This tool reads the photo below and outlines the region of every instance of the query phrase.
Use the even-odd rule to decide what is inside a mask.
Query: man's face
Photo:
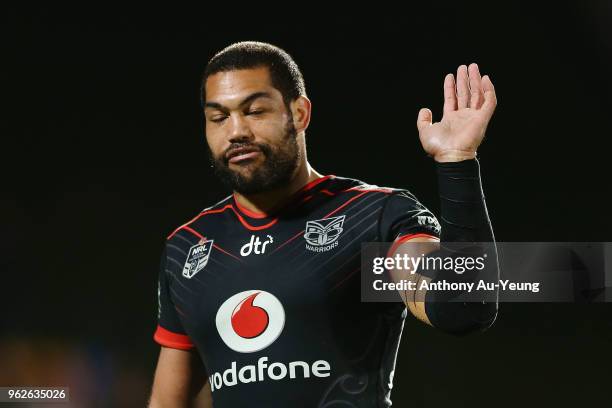
[[[281,93],[271,85],[267,67],[222,72],[209,76],[206,82],[206,98],[205,107],[206,137],[213,166],[220,179],[232,189],[244,194],[260,193],[279,187],[289,182],[297,169],[301,157],[291,111],[285,106]]]

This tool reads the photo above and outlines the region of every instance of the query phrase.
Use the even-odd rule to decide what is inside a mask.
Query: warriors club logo
[[[306,248],[311,251],[318,252],[322,252],[330,250],[338,245],[337,241],[343,231],[343,226],[345,219],[345,215],[318,220],[307,221],[304,233],[304,238],[306,241]]]
[[[216,315],[216,327],[221,338],[228,347],[235,351],[243,353],[250,353],[262,350],[274,342],[279,336],[284,328],[285,314],[283,307],[279,300],[271,293],[260,290],[248,290],[233,295],[222,304]]]

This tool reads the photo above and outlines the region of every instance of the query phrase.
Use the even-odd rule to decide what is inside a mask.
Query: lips
[[[254,158],[260,154],[260,150],[255,147],[243,147],[239,148],[231,149],[226,155],[227,160],[231,163],[237,163],[245,160],[249,160]]]

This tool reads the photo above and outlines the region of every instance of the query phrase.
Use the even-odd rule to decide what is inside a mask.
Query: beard
[[[214,157],[210,149],[208,150],[211,163],[215,173],[222,183],[232,190],[244,195],[266,192],[288,184],[291,180],[299,164],[301,157],[297,139],[297,132],[290,117],[284,128],[284,133],[280,142],[275,145],[253,142],[232,143],[228,149],[247,147],[256,147],[263,155],[263,162],[246,174],[230,169],[229,160],[224,152],[218,157]],[[248,167],[253,164],[249,163],[243,166]]]

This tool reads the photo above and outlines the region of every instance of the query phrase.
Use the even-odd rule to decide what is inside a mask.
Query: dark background
[[[27,10],[6,10],[1,14],[2,186],[0,191],[1,241],[0,385],[69,385],[77,406],[142,406],[147,397],[159,347],[151,340],[156,321],[156,281],[159,255],[165,235],[228,193],[213,177],[206,160],[198,91],[201,71],[214,52],[240,39],[266,41],[287,49],[302,69],[314,111],[307,135],[310,163],[322,173],[359,178],[374,184],[408,188],[437,214],[438,204],[432,161],[422,152],[415,125],[418,108],[429,107],[440,120],[444,74],[475,61],[497,86],[498,106],[479,154],[490,215],[498,241],[610,241],[608,143],[611,134],[612,6],[609,2],[430,2],[428,6],[349,8],[333,12],[310,5],[224,4],[191,9],[177,7],[115,8],[104,5],[62,9],[55,5]],[[612,335],[611,304],[502,304],[496,325],[483,335],[453,339],[409,318],[405,328],[395,377],[394,406],[519,407],[609,403]]]

